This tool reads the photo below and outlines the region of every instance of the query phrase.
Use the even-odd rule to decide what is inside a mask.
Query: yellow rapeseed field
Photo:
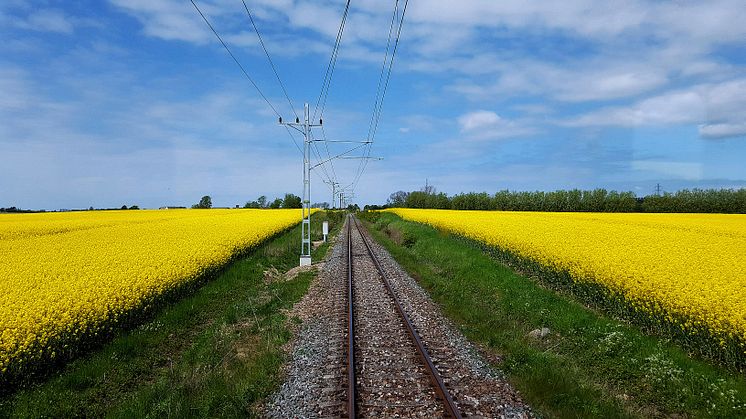
[[[23,371],[27,364],[50,360],[67,351],[82,339],[104,333],[134,309],[142,309],[164,293],[188,283],[207,271],[224,264],[234,255],[299,222],[301,217],[300,210],[235,210],[122,211],[0,215],[0,347],[0,378],[6,373]]]
[[[576,281],[593,281],[624,297],[640,311],[652,313],[680,326],[685,331],[695,332],[704,328],[722,344],[734,340],[743,348],[746,341],[746,215],[706,214],[654,214],[564,213],[474,211],[395,209],[390,211],[408,220],[424,223],[465,236],[536,262],[558,271],[568,271]]]

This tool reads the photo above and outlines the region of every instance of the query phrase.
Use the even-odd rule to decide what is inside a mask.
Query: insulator
[[[299,123],[299,119],[300,118],[296,117],[296,123]]]
[[[279,123],[282,124],[282,117],[279,117]]]

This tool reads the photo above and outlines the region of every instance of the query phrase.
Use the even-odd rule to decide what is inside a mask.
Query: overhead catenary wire
[[[295,137],[290,129],[286,126],[285,125],[285,130],[286,130],[288,134],[291,138],[295,146],[302,155],[303,153],[303,152],[296,140]]]
[[[332,52],[329,62],[327,66],[321,90],[314,109],[313,118],[315,121],[320,105],[321,107],[321,115],[322,117],[328,95],[329,90],[337,58],[343,32],[345,27],[350,5],[350,0],[347,0]]]
[[[318,99],[314,108],[313,118],[315,121],[317,114],[322,118],[325,108],[338,55],[342,37],[346,23],[347,18],[349,14],[350,0],[347,0],[342,16],[338,31],[327,66]],[[325,131],[322,125],[322,137],[324,141],[324,145],[327,156],[327,158],[332,157],[326,139]],[[334,183],[337,179],[336,171],[332,159],[328,159],[329,164],[333,175]]]
[[[326,153],[327,158],[324,162],[328,162],[332,173],[331,177],[327,174],[327,181],[336,183],[338,179],[337,177],[336,170],[334,166],[333,159],[330,159],[331,155],[328,144],[328,142],[323,125],[320,126],[322,133],[322,138],[321,142],[323,142]],[[313,140],[314,140],[313,144],[316,149],[317,156],[321,159],[320,152],[318,151],[317,140],[312,136]],[[326,173],[327,171],[323,164],[322,168]]]
[[[244,67],[239,61],[206,17],[197,5],[194,0],[190,0],[190,1],[208,26],[237,65],[239,67],[246,78],[253,86],[260,95],[277,116],[279,117],[280,113],[276,109],[248,73]]]
[[[328,142],[325,131],[323,125],[320,127],[322,132],[322,137],[324,140],[324,145],[326,150],[327,156],[331,156],[330,151],[328,146]],[[337,177],[336,171],[334,167],[333,162],[330,162],[330,166],[332,171],[332,175],[336,181]]]
[[[397,0],[395,6],[389,31],[383,63],[377,85],[373,112],[368,129],[367,142],[353,149],[365,147],[363,155],[352,184],[354,188],[365,171],[371,151],[371,144],[375,138],[382,113],[383,103],[387,90],[406,12],[408,0],[405,1],[398,23],[392,52],[391,47],[392,36],[400,7],[399,1]],[[314,109],[313,120],[319,115],[319,120],[323,116],[329,94],[334,73],[347,20],[350,14],[350,0],[346,0],[337,34],[326,69],[320,92]],[[332,161],[338,156],[332,157],[326,138],[326,133],[322,125],[322,139],[314,140],[310,148],[315,155],[318,163],[314,167],[321,166],[319,175],[332,183],[337,183],[337,174]],[[277,116],[281,118],[281,114],[265,94],[217,31],[213,25],[194,0],[189,0],[242,73],[264,101]],[[299,118],[287,89],[281,78],[252,13],[248,6],[246,0],[241,0],[245,11],[250,21],[277,81],[294,115]],[[285,126],[287,132],[298,151],[303,152],[291,130]],[[328,158],[324,159],[316,141],[324,141],[324,151]],[[339,155],[346,155],[350,150]],[[327,162],[331,170],[327,170]],[[391,50],[391,58],[388,58]]]
[[[331,157],[328,160],[320,162],[319,164],[323,164],[327,161],[345,156],[353,151],[354,151],[365,146],[367,144],[360,144],[347,150],[343,152]]]
[[[194,0],[189,0],[192,4],[204,21],[239,68],[245,77],[251,84],[267,104],[278,117],[281,117],[281,115],[269,100],[256,83],[245,68],[236,57],[211,23],[195,2]],[[297,149],[302,153],[302,151],[295,138],[286,126],[286,129]]]
[[[324,159],[321,155],[320,151],[318,150],[318,146],[316,142],[312,141],[311,151],[316,155],[318,165],[316,166],[321,168],[321,170],[327,181],[332,182],[333,180],[324,164],[320,162],[324,161]]]
[[[374,121],[377,113],[385,71],[386,66],[388,62],[391,42],[393,36],[395,24],[398,13],[399,0],[396,0],[393,13],[392,14],[384,56],[376,89],[376,94],[371,118],[368,131],[367,138],[370,139],[373,128]]]
[[[408,3],[408,0],[405,0],[404,5],[395,40],[391,57],[381,95],[380,101],[378,105],[378,111],[376,114],[376,120],[370,140],[372,141],[375,137],[382,112],[384,100],[388,87],[395,57],[398,48],[401,32],[403,25]]]
[[[371,145],[376,135],[382,111],[384,100],[387,90],[392,70],[395,57],[398,47],[402,29],[408,4],[408,0],[405,0],[398,26],[394,43],[393,49],[389,63],[387,72],[380,99],[377,110],[374,109],[374,113],[372,118],[375,118],[375,123],[373,124],[373,128],[368,139]],[[370,154],[370,145],[366,151],[365,158],[361,161],[362,165],[362,168],[356,176],[352,187],[353,191],[357,185],[360,178],[367,167]],[[396,16],[396,11],[398,7],[398,0],[395,7],[394,16]]]
[[[390,22],[386,46],[384,56],[376,89],[376,93],[366,139],[371,142],[371,135],[378,110],[381,97],[382,88],[386,67],[389,60],[389,53],[392,39],[394,33],[395,23],[397,20],[399,9],[399,0],[396,0]],[[359,178],[362,174],[364,165],[366,164],[364,159],[359,162],[353,182],[350,184],[356,186]],[[366,149],[365,155],[369,155],[370,149],[370,144]]]
[[[298,118],[298,114],[295,109],[290,98],[286,88],[280,77],[269,52],[266,46],[250,11],[245,1],[246,0],[241,0],[254,30],[259,40],[261,46],[264,51],[267,58],[272,69],[290,107],[294,115]]]
[[[243,6],[255,32],[267,59],[291,109],[296,118],[300,118],[293,105],[288,92],[280,76],[263,39],[250,10],[245,0],[242,0]],[[321,169],[329,182],[333,182],[325,166],[321,164]],[[319,152],[316,144],[314,144],[314,151],[317,156],[318,162],[323,160]],[[286,129],[292,136],[292,133],[286,125]]]

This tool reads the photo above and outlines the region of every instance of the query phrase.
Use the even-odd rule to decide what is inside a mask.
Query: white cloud
[[[30,29],[42,31],[56,32],[69,34],[73,32],[73,24],[65,14],[56,10],[40,10],[29,15],[25,24]]]
[[[665,126],[688,124],[707,139],[744,135],[746,90],[742,63],[717,48],[741,45],[746,34],[744,2],[721,0],[703,3],[635,0],[611,3],[588,0],[570,0],[561,3],[476,0],[465,2],[433,0],[425,2],[410,2],[394,72],[409,72],[404,89],[393,85],[390,95],[420,94],[397,102],[386,98],[395,125],[382,127],[393,150],[422,148],[465,166],[522,142],[502,139],[527,136],[547,131],[548,119],[570,126]],[[216,94],[202,93],[215,85],[185,87],[174,80],[147,82],[129,66],[147,62],[152,51],[141,50],[113,60],[110,53],[94,51],[87,58],[73,49],[49,53],[51,43],[39,36],[18,36],[3,45],[16,44],[11,60],[25,50],[18,41],[37,40],[54,63],[53,70],[39,77],[37,88],[7,66],[0,71],[0,147],[32,167],[39,156],[53,156],[39,164],[45,176],[95,182],[164,177],[184,190],[213,188],[228,191],[224,178],[259,189],[266,183],[259,168],[241,173],[241,162],[271,164],[295,174],[295,163],[287,164],[254,139],[276,138],[278,132],[266,128],[261,119],[236,114],[236,110],[267,108],[243,99],[248,93],[217,88]],[[307,53],[317,60],[278,61],[282,77],[317,67],[322,76],[345,2],[302,0],[252,0],[249,4],[272,55],[294,58]],[[140,33],[149,37],[220,48],[209,29],[187,0],[109,0],[118,10],[134,18],[141,26]],[[361,0],[353,3],[341,50],[338,69],[364,69],[357,76],[372,74],[371,93],[383,56],[392,2]],[[240,2],[229,0],[196,0],[226,41],[255,55],[258,79],[273,83],[261,50]],[[81,23],[79,18],[52,11],[35,12],[30,3],[11,0],[15,6],[0,5],[0,25],[15,29],[5,12],[12,9],[15,20],[29,29],[71,34]],[[635,163],[638,170],[692,177],[697,168],[665,156],[655,162]],[[349,138],[332,132],[335,126],[368,126],[363,115],[353,124],[340,115],[344,111],[362,114],[354,105],[329,117],[329,137]],[[542,183],[541,164],[530,167],[512,166],[520,174],[510,181]],[[576,180],[573,164],[562,158],[555,171],[558,183]],[[114,87],[108,83],[113,74],[84,80],[76,66],[92,72],[108,71],[121,78]],[[153,58],[156,77],[170,78],[168,63]],[[280,191],[298,180],[293,175],[289,181],[280,176],[273,188]],[[284,132],[278,142],[287,142],[283,155],[298,157]],[[11,141],[25,141],[36,154],[12,148]],[[461,186],[485,177],[481,174],[465,173]],[[204,81],[218,69],[198,65]],[[388,184],[400,183],[413,171],[401,171]],[[60,163],[73,149],[78,154],[68,166]],[[38,87],[46,75],[52,77],[48,92]],[[415,107],[433,114],[406,116]],[[202,155],[206,168],[192,173],[189,165],[199,166]],[[152,180],[153,196],[164,183]],[[568,121],[567,112],[586,112]],[[76,76],[82,89],[72,88]],[[281,97],[270,100],[285,107]],[[110,167],[113,176],[99,174]],[[464,98],[478,103],[464,105]],[[291,85],[292,94],[302,90]]]
[[[557,99],[571,101],[584,101],[620,98],[632,96],[645,92],[662,85],[667,81],[665,75],[654,72],[645,70],[637,72],[611,72],[604,74],[576,74],[574,77],[566,74],[565,83],[557,83],[563,87],[557,95]]]
[[[87,77],[79,95],[50,96],[32,73],[9,67],[0,69],[0,150],[4,162],[0,167],[0,206],[14,205],[26,208],[46,208],[131,205],[152,206],[194,203],[203,194],[211,194],[217,205],[238,205],[261,194],[271,195],[286,191],[299,194],[300,184],[296,174],[299,158],[289,138],[275,126],[274,119],[258,116],[265,105],[259,99],[247,100],[243,94],[227,88],[218,88],[210,93],[176,101],[169,92],[175,85],[143,92],[127,83],[105,75]],[[106,91],[97,96],[83,93],[100,84],[106,85]]]
[[[538,131],[525,121],[509,120],[501,117],[493,111],[479,110],[461,115],[457,120],[463,136],[459,141],[462,145],[467,142],[475,143],[474,146],[479,147],[476,143],[488,140],[511,138],[520,137],[534,134]],[[447,141],[444,145],[452,143]]]
[[[652,172],[658,174],[686,180],[698,180],[702,179],[703,173],[703,166],[701,163],[693,162],[660,161],[644,160],[635,160],[631,162],[631,169],[634,171]]]
[[[494,112],[490,111],[481,110],[462,115],[457,119],[461,127],[462,131],[473,131],[479,129],[493,128],[503,122],[502,118]]]
[[[3,13],[0,9],[0,23],[16,28],[41,32],[51,32],[65,34],[70,34],[74,32],[75,26],[74,24],[76,20],[59,10],[53,9],[38,9],[34,10],[30,10],[27,15],[23,16]]]
[[[635,96],[667,84],[668,78],[663,69],[656,69],[634,64],[630,65],[614,60],[610,61],[606,59],[582,60],[578,64],[570,66],[544,63],[535,61],[505,62],[499,63],[495,57],[496,62],[490,65],[484,64],[477,66],[482,69],[492,69],[495,75],[494,80],[480,83],[479,79],[464,79],[453,84],[450,89],[466,95],[470,100],[481,101],[493,98],[507,98],[537,95],[550,97],[559,101],[578,102],[608,100]]]
[[[110,0],[111,3],[137,18],[143,26],[143,30],[146,35],[168,40],[177,40],[203,44],[209,41],[213,35],[191,4],[176,0],[161,0],[157,1],[147,0]],[[210,20],[212,12],[221,10],[208,3],[197,3]]]
[[[703,97],[694,91],[687,90],[685,91],[675,91],[640,101],[630,106],[608,108],[586,114],[569,122],[569,126],[602,126],[606,125],[633,126],[665,124],[685,124],[703,120],[705,115]]]
[[[572,0],[560,3],[544,2],[501,2],[482,0],[456,3],[445,0],[409,4],[397,67],[430,73],[445,71],[465,76],[450,88],[474,100],[493,100],[525,95],[541,96],[568,102],[604,101],[637,97],[667,86],[681,76],[706,78],[727,70],[723,64],[705,57],[714,46],[729,42],[738,42],[746,36],[746,7],[738,1],[718,0],[706,3],[664,3],[638,0],[611,4],[589,0]],[[343,6],[328,2],[259,0],[250,4],[273,55],[315,54],[326,56],[336,34]],[[212,35],[193,9],[176,0],[109,0],[140,20],[147,35],[202,44],[211,40]],[[391,4],[368,0],[352,4],[340,54],[340,61],[365,64],[380,61],[391,13]],[[248,28],[242,4],[221,0],[204,0],[200,5],[227,41],[256,49],[256,39]],[[559,36],[568,46],[575,42],[587,43],[592,54],[567,60],[545,57],[540,52],[553,48],[503,46],[512,43],[511,38],[501,39],[503,33],[549,38]],[[302,49],[295,40],[299,31],[306,34]]]
[[[707,49],[713,45],[728,42],[739,42],[746,34],[746,28],[742,23],[746,18],[746,7],[738,0],[716,0],[705,3],[666,3],[636,0],[611,4],[589,0],[571,0],[560,3],[546,2],[498,2],[490,0],[474,0],[467,2],[454,2],[447,0],[432,0],[425,3],[412,3],[408,6],[406,26],[403,35],[420,57],[434,62],[459,57],[462,64],[479,59],[484,51],[502,47],[480,37],[502,30],[549,35],[553,32],[572,38],[583,39],[629,51],[660,49],[674,45],[689,45],[688,49]],[[275,24],[263,26],[270,32],[273,28],[289,30],[311,30],[327,40],[334,40],[343,8],[342,3],[282,0],[261,0],[250,3],[251,11],[259,18]],[[144,24],[146,34],[167,39],[178,39],[200,43],[205,42],[196,30],[200,23],[195,11],[176,0],[151,1],[147,0],[109,0],[114,4],[134,15]],[[361,44],[385,42],[392,7],[391,3],[369,0],[352,4],[344,40],[345,44],[353,48]],[[223,0],[199,1],[200,6],[211,18],[222,19],[229,26],[218,28],[230,35],[246,27],[242,4]]]
[[[746,123],[735,124],[721,123],[717,123],[715,124],[704,124],[699,127],[699,133],[701,137],[706,138],[714,138],[712,139],[735,137],[746,136]]]
[[[746,107],[746,79],[737,79],[721,83],[696,85],[688,89],[672,91],[645,99],[628,106],[612,107],[594,111],[568,121],[564,124],[570,126],[602,126],[607,125],[626,126],[700,124],[700,135],[709,138],[743,135],[743,127],[746,123],[746,115],[743,111]]]
[[[425,132],[431,132],[443,126],[444,121],[430,115],[422,114],[414,114],[410,115],[402,116],[398,118],[398,122],[410,132],[412,131]]]
[[[511,109],[518,111],[522,113],[527,114],[541,116],[545,116],[551,114],[553,114],[556,110],[546,105],[542,104],[534,103],[529,104],[520,104],[512,106]]]

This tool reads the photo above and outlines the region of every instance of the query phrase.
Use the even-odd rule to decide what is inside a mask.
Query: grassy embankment
[[[224,416],[237,417],[254,416],[256,403],[272,392],[279,383],[283,357],[281,348],[290,337],[283,310],[288,309],[305,294],[313,276],[311,272],[302,273],[292,280],[267,281],[263,272],[273,266],[282,272],[298,265],[300,225],[259,246],[246,256],[228,266],[198,289],[181,299],[165,306],[136,328],[130,329],[43,379],[26,385],[0,398],[0,416],[23,417],[145,417]],[[343,215],[319,212],[313,217],[312,238],[317,241],[321,236],[321,220],[330,220],[330,231],[336,233],[343,223]],[[328,247],[325,243],[313,252],[315,260],[323,259]]]
[[[399,263],[429,291],[432,297],[471,340],[479,344],[506,374],[537,412],[548,417],[644,417],[667,416],[690,417],[746,417],[746,379],[739,373],[690,356],[679,347],[666,340],[644,334],[639,329],[583,306],[572,296],[547,289],[540,278],[527,278],[515,273],[484,251],[479,244],[421,224],[405,221],[394,215],[385,213],[368,215],[370,229],[375,238],[388,249]],[[526,336],[530,330],[547,326],[552,332],[547,338],[538,340]]]

